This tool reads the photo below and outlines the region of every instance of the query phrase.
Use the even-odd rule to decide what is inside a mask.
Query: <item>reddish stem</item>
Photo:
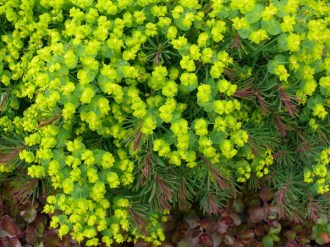
[[[136,151],[140,144],[142,136],[142,132],[139,130],[135,139],[134,140],[133,151]]]
[[[251,87],[248,86],[240,90],[237,90],[234,94],[234,96],[239,97],[252,97],[256,94],[255,93],[251,88]]]
[[[8,97],[7,93],[5,93],[4,92],[3,97],[0,103],[0,111],[2,111],[2,109],[4,106]]]
[[[293,97],[286,94],[286,92],[282,89],[284,88],[280,88],[279,90],[280,98],[283,104],[287,110],[291,118],[295,118],[297,115],[297,106],[292,103],[291,100],[295,100],[297,99]]]
[[[227,184],[222,180],[217,171],[213,166],[208,159],[207,159],[201,154],[199,154],[200,157],[208,167],[208,168],[210,171],[212,175],[221,188],[222,189],[228,188],[228,184]]]
[[[276,114],[275,112],[274,117],[275,124],[277,128],[281,134],[284,139],[287,134],[286,130],[286,126],[283,123],[279,117],[277,113]]]
[[[158,185],[160,189],[158,194],[158,198],[159,204],[163,209],[168,209],[170,208],[170,204],[169,201],[171,200],[173,192],[173,190],[166,186],[166,185],[163,180],[163,179],[158,176],[156,176],[156,180]]]
[[[26,146],[23,146],[21,147],[17,149],[16,149],[10,153],[5,155],[0,155],[0,163],[5,163],[9,161],[13,158],[24,149],[25,149]]]
[[[264,99],[259,92],[260,91],[256,91],[255,94],[257,98],[259,104],[263,113],[266,113],[267,111],[267,105]]]
[[[39,128],[43,127],[54,122],[60,118],[61,118],[62,115],[60,114],[58,114],[53,117],[42,122],[38,125]]]

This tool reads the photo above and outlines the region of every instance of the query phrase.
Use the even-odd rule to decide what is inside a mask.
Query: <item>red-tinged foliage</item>
[[[291,102],[294,100],[296,100],[296,98],[289,95],[285,92],[283,88],[280,88],[279,90],[280,98],[284,106],[287,110],[291,118],[295,118],[297,115],[297,110],[298,112],[297,105],[296,105]]]
[[[259,91],[256,91],[255,94],[257,98],[257,100],[261,108],[261,111],[264,113],[268,112],[267,111],[267,104],[265,100]]]
[[[178,196],[178,207],[180,211],[186,211],[188,210],[190,206],[188,200],[187,201],[188,195],[186,188],[185,179],[182,175],[182,177],[180,181],[179,191]]]
[[[158,188],[158,192],[157,196],[159,204],[160,207],[166,209],[171,208],[170,201],[172,197],[173,191],[173,190],[168,187],[160,176],[156,176],[156,180]]]
[[[8,215],[4,215],[1,219],[0,224],[0,229],[5,232],[6,232],[7,236],[13,237],[19,237],[22,235],[22,231],[20,230],[16,224]]]
[[[242,97],[242,98],[244,97],[249,98],[255,96],[255,92],[254,91],[250,86],[247,86],[243,88],[238,90],[234,93],[234,96],[238,97]]]
[[[274,120],[276,127],[281,134],[283,138],[285,138],[287,134],[287,130],[286,126],[285,126],[280,118],[276,112],[274,115]]]
[[[25,149],[25,146],[21,146],[23,147],[19,147],[12,150],[7,153],[0,153],[0,164],[5,164],[9,162],[16,157],[17,157],[18,154],[24,149]]]
[[[224,68],[224,73],[230,80],[234,80],[236,76],[235,74],[236,70],[234,69],[228,68]]]
[[[78,247],[79,245],[69,237],[59,238],[57,230],[49,229],[49,217],[43,214],[42,212],[44,200],[44,195],[36,193],[36,185],[38,184],[38,180],[34,179],[29,179],[17,176],[14,180],[7,178],[6,182],[0,185],[1,186],[0,197],[0,246],[3,247],[39,246],[41,244],[46,247]]]
[[[142,170],[142,174],[145,178],[149,178],[150,174],[150,169],[151,161],[150,152],[148,152],[146,157],[145,160],[145,165]]]
[[[200,157],[204,162],[207,166],[211,174],[211,178],[213,178],[220,187],[221,189],[225,189],[229,187],[227,183],[220,177],[219,173],[210,161],[201,154],[199,154]]]
[[[252,246],[262,246],[262,239],[266,236],[270,236],[271,229],[277,229],[280,225],[283,231],[277,232],[281,242],[276,242],[276,246],[294,247],[307,246],[318,246],[312,241],[313,237],[311,229],[313,222],[308,222],[296,223],[287,219],[285,214],[281,214],[282,207],[279,204],[284,200],[287,187],[284,187],[276,193],[274,189],[266,187],[262,189],[257,193],[248,192],[244,193],[244,197],[239,197],[231,201],[225,209],[219,211],[219,216],[200,216],[200,214],[193,211],[183,214],[176,211],[169,215],[169,220],[164,224],[164,228],[166,239],[162,245],[168,247],[181,246],[212,247],[233,246],[237,247]],[[48,229],[48,217],[40,213],[40,208],[37,204],[25,205],[23,210],[18,204],[17,206],[20,212],[36,211],[36,215],[29,219],[23,219],[24,225],[16,223],[9,215],[4,213],[9,212],[5,204],[0,204],[2,218],[0,222],[0,246],[21,246],[24,244],[35,246],[42,242],[44,246],[51,247],[78,247],[79,245],[67,237],[59,239],[57,235],[58,230]],[[143,234],[143,226],[146,225],[144,215],[130,209],[130,214],[135,216],[136,224],[140,225]],[[145,247],[152,247],[152,244],[140,240],[134,244],[130,243],[125,243],[115,246],[120,247],[128,246]],[[330,243],[330,233],[322,232],[318,235],[318,240],[325,244]],[[161,177],[157,179],[159,184],[166,192],[166,185],[162,183]],[[313,209],[317,218],[317,205],[311,200],[311,207],[316,207]],[[22,217],[25,213],[21,213],[16,217]]]
[[[265,219],[266,213],[265,214],[265,210],[262,206],[261,208],[254,208],[254,209],[250,211],[250,215],[249,218],[252,223],[258,223]]]
[[[205,211],[212,215],[214,215],[219,214],[219,213],[221,210],[218,204],[215,200],[214,196],[210,193],[208,196],[208,199],[204,208],[205,208]]]
[[[63,116],[60,114],[58,114],[46,120],[40,120],[39,123],[38,127],[40,128],[50,124],[60,119]]]
[[[277,193],[271,188],[265,187],[257,193],[253,192],[245,192],[243,198],[239,197],[230,202],[225,209],[221,210],[219,216],[200,216],[199,212],[191,211],[186,213],[180,214],[176,211],[170,214],[169,228],[165,222],[166,246],[178,246],[215,247],[231,246],[238,247],[257,246],[255,247],[263,246],[263,240],[266,236],[267,241],[273,241],[276,246],[287,246],[291,247],[302,246],[318,246],[314,241],[314,236],[311,229],[313,224],[313,221],[297,222],[288,219],[285,214],[280,216],[281,207],[279,203],[278,199],[284,200],[286,188],[284,188]],[[324,233],[319,235],[319,239],[325,243],[329,243],[329,234]],[[138,246],[149,246],[147,245],[135,245]]]
[[[139,130],[136,137],[133,142],[133,151],[136,151],[139,147],[141,143],[142,134],[143,133]]]
[[[8,93],[4,92],[5,93],[1,94],[0,103],[0,112],[1,112],[3,111],[8,100]]]
[[[38,184],[38,180],[36,179],[32,179],[28,180],[21,178],[17,177],[17,179],[9,181],[10,185],[12,188],[10,191],[11,197],[18,203],[23,203],[25,202],[32,196],[33,192]]]

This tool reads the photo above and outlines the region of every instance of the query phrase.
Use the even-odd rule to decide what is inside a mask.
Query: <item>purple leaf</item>
[[[287,247],[298,247],[302,246],[300,245],[295,241],[291,242],[289,242],[284,246]],[[305,247],[309,246],[310,245],[305,245]]]
[[[221,241],[220,236],[215,233],[213,233],[211,237],[212,237],[213,242],[213,246],[216,247],[216,246],[220,246]]]
[[[247,230],[242,232],[238,235],[238,241],[244,245],[248,245],[250,241],[251,241],[254,236],[254,232],[251,230]]]
[[[203,233],[199,236],[199,244],[200,244],[205,247],[213,247],[213,241],[212,237],[205,232]]]
[[[191,236],[193,239],[198,238],[202,235],[203,231],[202,229],[195,229],[197,230],[193,230],[191,234]]]
[[[234,220],[229,216],[223,216],[221,219],[223,222],[229,226],[235,225],[234,224]]]
[[[247,245],[244,245],[240,242],[237,240],[236,240],[233,246],[234,247],[244,247]]]
[[[15,223],[13,221],[8,215],[6,215],[2,217],[0,224],[0,229],[6,232],[12,236],[17,236],[22,234],[22,233]]]
[[[256,236],[263,236],[265,234],[266,230],[266,225],[264,224],[257,224],[255,227],[254,233],[255,231]]]
[[[232,212],[229,216],[232,220],[233,218],[233,225],[235,226],[239,226],[241,224],[241,220],[240,216],[236,213],[234,213]]]
[[[219,220],[217,224],[217,229],[220,234],[222,234],[226,233],[229,227],[224,221],[220,220]]]
[[[200,225],[200,220],[197,216],[193,215],[189,215],[185,217],[184,218],[183,220],[188,224],[189,228],[190,229],[194,229]]]
[[[236,213],[231,211],[232,210],[224,210],[222,213],[222,218],[224,218],[227,224],[230,225],[237,226],[241,224],[241,220],[240,216]],[[224,217],[228,217],[232,220],[230,220],[227,218]]]
[[[258,223],[262,221],[265,217],[266,216],[264,208],[258,207],[260,208],[254,208],[254,209],[250,211],[250,217],[249,217],[252,223]]]
[[[181,240],[179,243],[178,241],[177,247],[191,247],[192,246],[190,241],[188,239],[185,239]]]
[[[240,199],[235,199],[233,202],[232,206],[234,211],[238,213],[242,213],[244,209],[244,205],[243,200],[239,198]]]
[[[211,231],[214,227],[215,223],[214,219],[208,218],[203,218],[205,219],[201,219],[200,222],[200,226],[207,231]]]
[[[235,238],[234,237],[229,235],[225,235],[224,239],[224,243],[227,245],[232,246],[235,244]]]
[[[46,230],[43,236],[43,241],[44,246],[51,247],[59,247],[60,243],[59,244],[60,240],[58,236],[57,231],[58,230]]]
[[[275,191],[273,189],[269,188],[264,188],[260,191],[259,196],[260,197],[262,201],[267,202],[273,199],[275,195]]]
[[[28,244],[35,245],[35,244],[37,241],[37,232],[35,228],[31,226],[28,226],[26,230],[26,241]]]
[[[178,244],[179,242],[180,241],[185,237],[187,236],[187,232],[185,230],[181,229],[177,229],[172,235],[172,241],[174,244]]]

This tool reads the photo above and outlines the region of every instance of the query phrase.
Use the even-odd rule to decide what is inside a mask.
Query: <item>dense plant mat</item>
[[[162,246],[168,247],[179,246],[183,247],[196,246],[212,247],[215,246],[230,246],[241,247],[248,246],[255,247],[284,246],[289,247],[312,246],[319,246],[330,241],[329,236],[326,232],[330,225],[326,217],[322,217],[318,219],[316,224],[311,220],[306,219],[299,221],[295,220],[291,221],[283,218],[279,220],[276,216],[282,208],[278,205],[271,205],[270,202],[278,196],[273,189],[266,187],[258,192],[254,191],[244,191],[243,196],[239,196],[229,202],[226,208],[217,216],[206,216],[202,217],[197,212],[192,211],[181,214],[174,213],[170,215],[168,220],[164,226],[166,239]],[[134,246],[153,246],[140,241]]]
[[[280,205],[275,205],[270,202],[277,199],[280,194],[276,195],[275,190],[267,187],[258,191],[245,191],[234,199],[228,201],[225,209],[218,215],[203,216],[196,210],[181,212],[174,210],[168,215],[167,221],[162,223],[165,239],[160,246],[167,247],[182,247],[201,246],[205,247],[220,246],[233,246],[240,247],[249,246],[253,247],[272,246],[298,247],[303,246],[319,246],[330,242],[329,232],[330,224],[330,211],[327,217],[321,217],[310,219],[291,220],[276,217],[282,209]],[[45,198],[40,195],[36,201],[32,185],[36,182],[35,178],[29,182],[22,178],[15,180],[26,185],[25,193],[32,192],[31,197],[23,197],[23,190],[18,189],[13,179],[7,179],[4,187],[6,192],[2,192],[0,204],[0,233],[0,245],[5,247],[20,246],[75,247],[85,246],[84,243],[79,244],[68,235],[59,239],[58,229],[49,229],[49,217],[41,213]],[[134,243],[128,242],[112,245],[118,247],[153,247],[152,243],[140,239]]]
[[[7,181],[23,181],[10,191],[19,201],[25,198],[41,200],[38,206],[50,220],[49,226],[58,230],[59,239],[68,236],[84,246],[110,245],[138,241],[161,245],[165,240],[164,225],[170,213],[195,211],[199,217],[213,215],[215,220],[229,210],[232,201],[246,191],[257,191],[265,186],[276,194],[266,204],[276,208],[271,220],[298,222],[321,222],[319,244],[329,242],[330,228],[325,217],[329,210],[330,108],[330,6],[326,1],[298,0],[277,1],[235,0],[228,1],[206,0],[67,0],[0,0],[0,176],[1,190],[5,191]],[[267,220],[266,208],[261,221],[267,225],[263,241],[272,246],[278,239],[279,230]],[[220,231],[215,246],[235,243]]]

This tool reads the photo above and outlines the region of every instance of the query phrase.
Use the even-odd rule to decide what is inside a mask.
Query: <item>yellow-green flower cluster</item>
[[[269,149],[267,149],[261,156],[255,157],[252,161],[251,166],[254,173],[255,171],[256,176],[260,178],[268,174],[269,173],[269,169],[268,167],[274,163],[274,158],[271,150]]]
[[[250,37],[249,35],[249,39],[255,43],[259,44],[262,41],[266,40],[268,37],[266,30],[263,29],[259,29],[259,30],[251,32]]]
[[[109,228],[118,229],[117,234],[115,230],[109,235],[103,235],[109,237],[105,243],[109,245],[115,241],[119,243],[125,241],[127,236],[120,233],[121,229],[128,232],[130,226],[128,211],[120,208],[127,208],[130,204],[128,200],[120,197],[115,203],[119,208],[115,210],[114,216],[107,215],[106,209],[110,207],[110,204],[106,198],[106,194],[109,189],[114,189],[120,186],[126,186],[131,185],[134,179],[133,175],[134,163],[128,158],[127,153],[123,150],[117,150],[117,160],[112,153],[98,149],[93,150],[88,150],[82,142],[78,139],[64,143],[68,153],[65,157],[63,152],[58,150],[50,151],[56,144],[56,140],[51,136],[56,136],[60,130],[55,126],[51,125],[46,125],[41,132],[31,134],[25,138],[25,144],[32,147],[39,144],[46,149],[38,149],[35,156],[32,151],[22,150],[19,155],[21,159],[29,163],[41,164],[28,166],[28,174],[32,177],[40,178],[46,176],[46,174],[50,177],[53,187],[62,189],[63,194],[57,194],[56,197],[48,197],[47,202],[48,203],[44,209],[44,213],[54,213],[56,209],[61,211],[65,214],[52,217],[51,227],[59,227],[59,236],[61,237],[69,233],[79,242],[87,238],[86,246],[94,246],[99,244],[99,240],[96,236],[97,232],[102,232]],[[44,161],[47,161],[47,166],[44,166]],[[76,199],[79,194],[79,200]]]
[[[237,85],[236,84],[232,84],[226,80],[219,80],[217,84],[218,89],[220,93],[226,93],[228,97],[229,96],[232,96],[235,92],[237,88]]]
[[[252,169],[248,161],[244,160],[244,161],[237,162],[236,161],[235,166],[237,166],[236,175],[237,173],[237,181],[240,182],[245,182],[250,178]]]
[[[14,171],[16,167],[14,163],[0,163],[0,172],[3,173],[8,173]]]
[[[69,234],[79,242],[86,241],[86,246],[111,245],[140,238],[160,246],[165,237],[159,223],[162,213],[149,217],[148,236],[142,236],[132,222],[131,203],[127,198],[135,193],[132,189],[136,179],[138,163],[150,154],[175,171],[187,167],[192,169],[226,165],[229,174],[239,182],[246,182],[254,172],[259,179],[269,173],[269,166],[274,163],[272,145],[265,145],[261,150],[254,150],[252,136],[260,134],[248,128],[258,127],[271,118],[270,113],[287,114],[283,107],[294,117],[303,111],[305,115],[291,125],[291,121],[277,121],[277,129],[292,131],[293,126],[309,127],[316,136],[327,129],[323,127],[329,118],[330,73],[329,24],[329,6],[322,2],[316,4],[311,0],[269,1],[243,0],[219,1],[177,0],[126,0],[116,1],[0,0],[1,39],[0,44],[0,135],[12,135],[20,141],[16,156],[27,166],[27,174],[33,178],[49,180],[56,194],[48,197],[44,212],[52,215],[51,227],[59,228],[59,237]],[[318,193],[326,193],[329,189],[329,148],[321,152],[316,165],[305,172],[305,182],[313,183]],[[0,163],[0,172],[11,172],[17,165],[11,161]],[[284,95],[285,90],[293,92],[294,96]],[[272,100],[280,103],[274,107]]]
[[[149,216],[149,219],[151,223],[148,227],[148,232],[150,232],[150,236],[146,236],[140,233],[136,230],[135,229],[133,233],[134,237],[134,241],[138,240],[139,239],[143,239],[143,240],[151,243],[155,246],[161,246],[162,244],[165,239],[165,235],[162,226],[161,228],[161,223],[167,221],[167,215],[169,214],[169,210],[164,210],[162,213],[158,214],[153,214]],[[142,229],[137,229],[140,230]]]
[[[318,160],[316,165],[312,165],[314,166],[310,169],[305,167],[304,174],[304,181],[307,183],[312,183],[314,188],[317,193],[322,194],[327,193],[330,189],[330,174],[329,170],[330,158],[330,148],[328,148],[321,151],[320,156]]]
[[[100,240],[97,236],[97,232],[103,232],[102,242],[109,247],[115,241],[118,243],[123,243],[128,237],[122,234],[123,231],[128,231],[131,223],[129,221],[127,208],[130,207],[130,203],[127,199],[121,198],[114,198],[112,205],[114,212],[111,216],[108,210],[110,206],[109,202],[106,198],[98,199],[97,201],[88,199],[81,197],[77,200],[70,196],[67,196],[63,194],[59,194],[55,196],[49,196],[47,199],[47,204],[44,209],[44,213],[52,213],[56,210],[61,210],[64,214],[53,216],[50,225],[51,227],[55,228],[59,227],[59,236],[61,237],[69,233],[79,242],[87,238],[86,246],[94,246],[99,244]],[[104,189],[104,185],[100,183],[93,189],[92,193]],[[80,187],[80,193],[82,196],[85,192],[83,187]]]

